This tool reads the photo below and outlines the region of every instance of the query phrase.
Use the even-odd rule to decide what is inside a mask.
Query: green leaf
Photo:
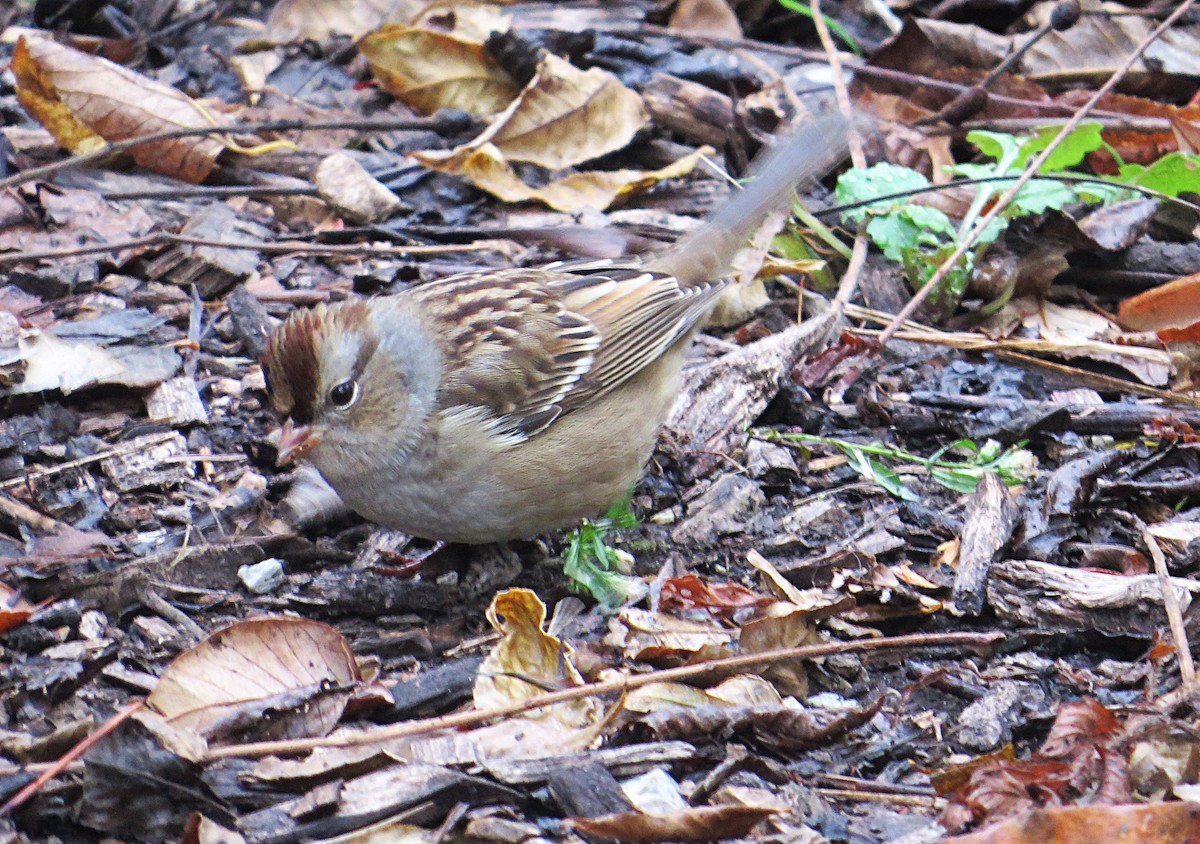
[[[846,205],[869,201],[878,197],[921,190],[929,186],[929,180],[917,171],[885,162],[866,168],[852,168],[839,178],[836,189],[836,195],[839,203]],[[907,197],[883,201],[847,211],[842,215],[848,221],[857,223],[872,213],[878,214],[909,205]]]
[[[1106,146],[1101,134],[1101,123],[1090,121],[1081,124],[1069,134],[1044,163],[1039,172],[1044,174],[1060,172],[1076,166],[1082,162],[1088,153],[1098,150]],[[1035,134],[1022,143],[1016,166],[1022,168],[1048,146],[1059,133],[1061,126],[1047,126],[1036,130]]]
[[[1016,216],[1040,214],[1050,209],[1061,210],[1069,205],[1080,201],[1080,197],[1073,185],[1059,180],[1041,178],[1032,180],[1020,189],[1010,207],[1018,212]]]
[[[858,56],[864,56],[864,51],[853,36],[841,23],[827,15],[822,14],[822,18],[831,32],[840,39]],[[812,11],[809,4],[800,0],[778,0],[779,4],[783,7],[807,18],[812,19]]]
[[[865,228],[867,234],[890,261],[901,261],[906,252],[917,248],[920,244],[924,232],[903,214],[889,214],[872,218]]]
[[[1154,190],[1176,198],[1182,193],[1200,193],[1200,157],[1192,154],[1173,152],[1164,156],[1138,173],[1135,165],[1127,165],[1121,169],[1121,178],[1129,183]]]
[[[931,467],[930,476],[932,480],[945,487],[960,493],[974,493],[978,486],[981,476],[977,470],[950,469],[939,467]]]
[[[909,219],[915,226],[952,237],[956,234],[955,227],[949,216],[939,209],[923,205],[911,204],[899,212]]]
[[[834,442],[846,455],[849,465],[862,477],[877,484],[890,494],[903,500],[916,500],[917,496],[905,486],[897,473],[868,455],[851,443],[835,440]]]
[[[1010,134],[994,132],[985,130],[975,130],[967,133],[967,140],[979,148],[980,152],[997,163],[1004,161],[1014,161],[1020,153],[1021,142],[1018,138]],[[990,175],[1001,175],[992,166]]]

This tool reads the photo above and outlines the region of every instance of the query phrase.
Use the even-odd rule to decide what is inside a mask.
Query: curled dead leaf
[[[489,709],[525,701],[551,691],[583,684],[583,679],[571,661],[573,650],[569,645],[544,631],[546,608],[536,594],[526,589],[509,589],[498,593],[487,611],[488,621],[504,636],[480,666],[474,689],[474,703],[478,709]],[[533,711],[529,716],[536,719],[551,719],[571,728],[590,726],[600,721],[601,710],[596,700],[584,699]]]
[[[457,108],[477,117],[490,115],[508,106],[519,91],[519,87],[504,69],[494,60],[481,43],[452,34],[414,26],[392,24],[380,28],[364,37],[359,47],[383,89],[425,115],[443,108]]]
[[[604,210],[621,197],[644,190],[664,180],[685,175],[693,170],[701,157],[712,152],[710,148],[702,148],[657,171],[641,171],[626,169],[611,171],[592,171],[575,173],[538,187],[531,186],[522,180],[494,145],[485,144],[461,157],[437,151],[412,154],[418,161],[435,170],[468,178],[478,187],[505,201],[512,202],[539,201],[556,210],[573,213],[589,210]]]
[[[259,738],[290,738],[326,734],[339,720],[353,685],[360,680],[353,654],[344,638],[330,626],[309,620],[280,617],[265,617],[238,622],[215,633],[171,661],[146,703],[177,728],[190,730],[212,740],[225,736],[252,734]]]
[[[593,818],[572,818],[569,823],[575,830],[586,835],[629,842],[658,842],[663,841],[700,842],[745,837],[755,825],[776,813],[776,809],[757,806],[730,806],[691,807],[666,815],[650,814],[637,811],[616,813]]]
[[[20,38],[13,53],[12,68],[17,80],[17,98],[27,112],[53,134],[60,145],[74,153],[95,152],[109,143],[175,130],[219,126],[218,119],[180,91],[98,57],[90,56],[49,40]],[[194,183],[202,182],[214,167],[225,144],[213,137],[203,136],[156,141],[133,148],[131,155],[138,164],[160,173]]]

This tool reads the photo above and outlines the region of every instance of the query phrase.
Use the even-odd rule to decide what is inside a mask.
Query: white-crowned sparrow
[[[430,539],[478,544],[527,537],[601,513],[629,492],[652,450],[659,427],[676,396],[685,351],[726,283],[730,260],[770,211],[789,205],[797,185],[818,175],[841,158],[847,128],[841,119],[827,116],[813,120],[767,153],[749,186],[731,197],[703,226],[660,254],[630,260],[469,273],[422,284],[392,296],[351,300],[294,313],[272,333],[263,362],[273,406],[284,419],[279,445],[280,463],[307,457],[351,508],[376,523]]]

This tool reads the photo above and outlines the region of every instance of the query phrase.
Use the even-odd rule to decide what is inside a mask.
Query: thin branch
[[[600,695],[623,694],[651,683],[711,679],[728,672],[787,661],[810,659],[838,654],[898,650],[906,651],[941,646],[985,649],[1005,638],[1001,632],[987,633],[962,633],[920,634],[874,639],[801,646],[706,661],[702,663],[579,686],[543,695],[521,702],[486,710],[472,711],[397,724],[356,734],[321,738],[262,742],[213,748],[203,757],[205,762],[221,759],[259,757],[275,754],[296,754],[323,747],[359,746],[450,729],[475,726],[500,718],[521,714],[548,706]]]
[[[1150,45],[1192,8],[1196,0],[1185,0],[1134,49],[1126,60],[1095,93],[1062,127],[1052,141],[1027,165],[1019,178],[994,204],[990,210],[981,217],[930,279],[915,294],[880,335],[880,344],[885,345],[900,327],[941,285],[992,222],[1008,207],[1019,192],[1040,170],[1042,166],[1104,97],[1108,95],[1125,76]]]

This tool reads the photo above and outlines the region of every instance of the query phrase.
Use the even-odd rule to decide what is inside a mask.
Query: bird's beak
[[[311,425],[302,425],[293,427],[291,419],[286,419],[280,431],[277,448],[277,465],[283,466],[305,457],[320,444],[321,438],[313,429]]]

